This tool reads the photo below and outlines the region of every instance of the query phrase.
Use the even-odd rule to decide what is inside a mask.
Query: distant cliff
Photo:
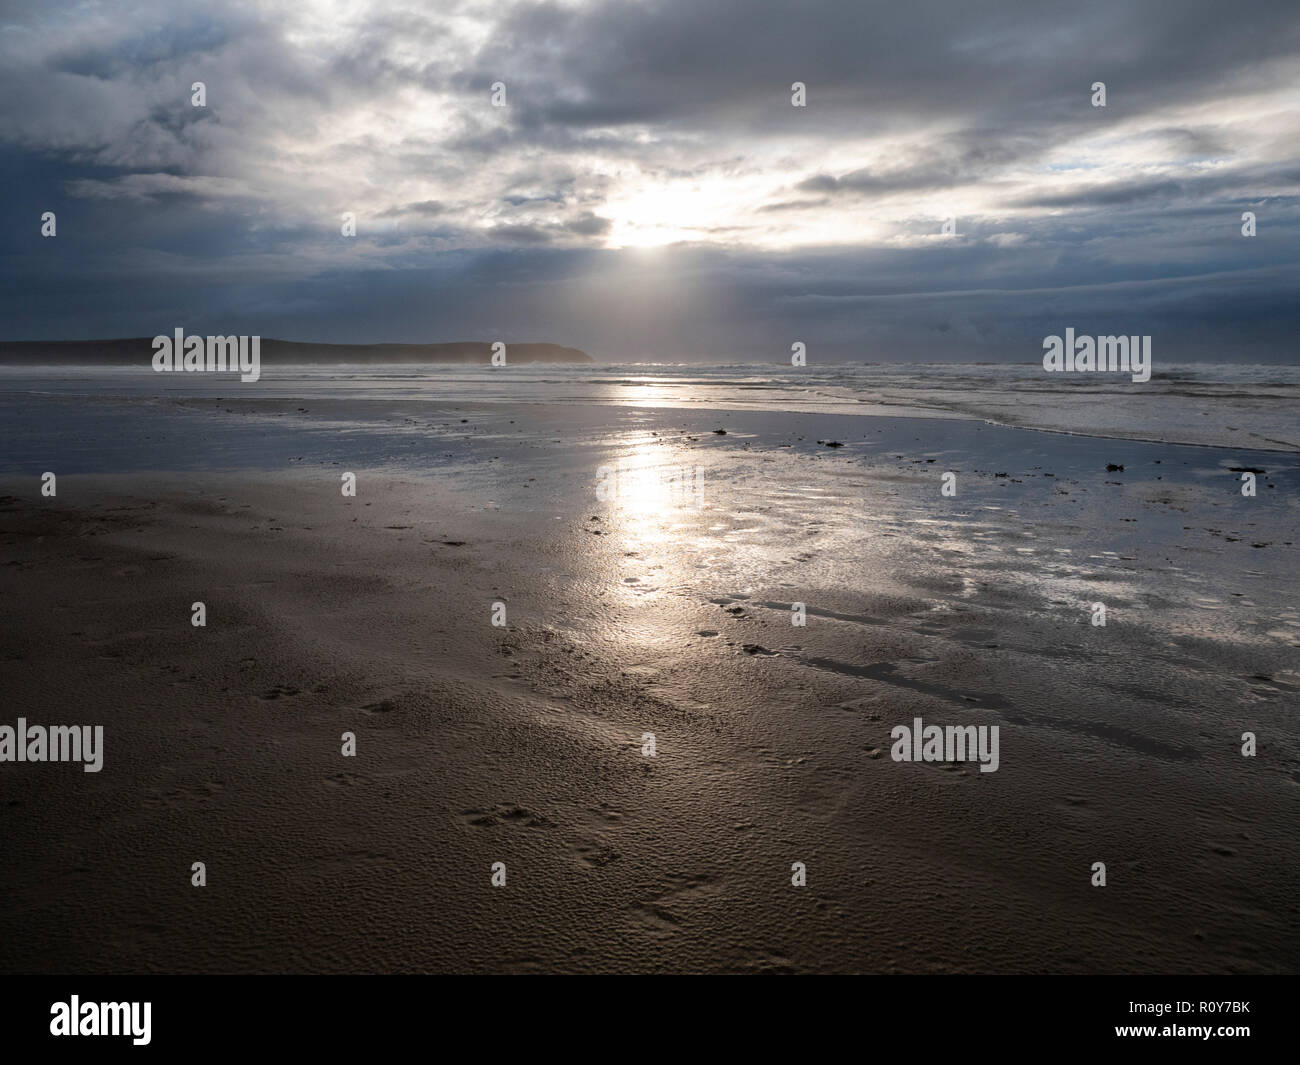
[[[260,355],[262,366],[305,364],[406,364],[429,363],[486,364],[491,362],[492,346],[490,342],[462,342],[427,344],[317,344],[261,338]],[[150,366],[154,350],[152,337],[123,339],[76,341],[0,341],[0,365],[41,365]],[[593,363],[593,357],[577,349],[548,343],[507,343],[506,359],[509,364],[546,363]]]

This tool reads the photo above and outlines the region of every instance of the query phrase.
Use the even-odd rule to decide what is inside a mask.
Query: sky
[[[325,342],[547,341],[581,348],[602,361],[786,361],[798,341],[810,360],[1036,362],[1052,333],[1150,335],[1157,360],[1300,363],[1300,5],[1290,0],[899,0],[524,2],[79,2],[0,3],[0,340],[169,335],[174,329]],[[55,212],[55,237],[42,236],[43,213]],[[1243,212],[1255,214],[1256,235],[1243,236]]]

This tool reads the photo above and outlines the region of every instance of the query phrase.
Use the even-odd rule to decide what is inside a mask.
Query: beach
[[[852,412],[838,402],[714,406],[469,397],[274,389],[261,393],[92,396],[10,388],[0,510],[5,723],[104,726],[102,770],[57,763],[1,766],[0,971],[31,972],[1293,972],[1300,968],[1300,670],[1295,549],[1300,458],[1286,447],[1231,447],[1207,428],[1185,444],[994,425],[956,409]],[[998,767],[895,760],[892,730],[918,722],[999,729]],[[43,472],[57,473],[57,494],[42,496]]]

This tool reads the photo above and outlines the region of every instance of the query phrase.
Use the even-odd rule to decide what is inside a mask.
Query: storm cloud
[[[322,341],[554,340],[608,359],[782,360],[798,339],[815,359],[1032,361],[1048,332],[1152,334],[1162,358],[1294,362],[1300,228],[1300,9],[1273,1],[1111,0],[1092,4],[971,0],[885,4],[843,0],[773,5],[733,0],[566,3],[250,3],[231,6],[130,1],[106,7],[57,2],[0,8],[1,307],[7,340],[153,335],[176,327]],[[57,237],[41,237],[41,214],[56,214]],[[1242,236],[1242,213],[1256,215],[1257,236]],[[806,86],[806,107],[791,106],[794,83]],[[1093,106],[1094,82],[1106,84],[1106,106]],[[342,235],[343,216],[355,217],[356,236]]]

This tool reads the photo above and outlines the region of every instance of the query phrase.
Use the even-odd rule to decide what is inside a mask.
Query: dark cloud
[[[540,227],[529,225],[502,225],[491,228],[489,235],[501,241],[510,243],[533,244],[548,243],[552,236],[547,230]]]
[[[598,236],[608,232],[611,227],[609,219],[600,217],[590,212],[583,212],[581,216],[566,223],[564,228],[570,232],[583,236]]]
[[[322,340],[552,339],[614,358],[783,358],[794,338],[825,358],[1018,359],[1063,324],[1098,332],[1149,333],[1181,358],[1293,359],[1300,235],[1300,125],[1289,102],[1300,48],[1300,8],[1273,0],[941,0],[886,6],[841,0],[772,5],[736,0],[441,5],[428,11],[381,3],[326,18],[311,5],[257,3],[188,14],[161,0],[132,0],[112,10],[57,0],[0,13],[0,309],[12,338],[151,334],[178,325]],[[40,214],[57,212],[58,237],[40,237]],[[1257,212],[1258,236],[1242,237],[1240,213]],[[794,81],[807,83],[808,107],[789,106]],[[1089,105],[1092,82],[1107,83],[1107,107]],[[207,84],[208,107],[190,106],[192,82]],[[341,213],[357,214],[358,237],[341,236]],[[490,86],[505,83],[508,107],[489,106]],[[958,216],[957,236],[940,235],[940,218]]]
[[[1068,193],[1021,196],[1005,200],[1008,207],[1077,208],[1127,205],[1154,201],[1166,204],[1189,199],[1203,200],[1219,197],[1231,202],[1271,193],[1279,189],[1290,191],[1300,189],[1300,165],[1289,165],[1261,168],[1227,168],[1191,173],[1168,179],[1145,179],[1089,185]]]
[[[448,211],[448,206],[436,200],[428,200],[409,203],[387,209],[381,213],[381,217],[399,217],[407,215],[417,215],[427,217],[432,217],[444,214]]]
[[[787,201],[765,204],[758,209],[763,212],[770,212],[796,210],[808,210],[826,206],[829,201],[825,197],[820,199]],[[808,183],[803,182],[799,187],[804,188]]]

